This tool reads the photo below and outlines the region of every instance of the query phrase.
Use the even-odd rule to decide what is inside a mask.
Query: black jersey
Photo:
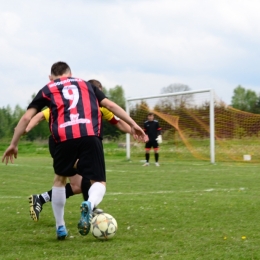
[[[29,108],[34,107],[39,111],[46,106],[50,108],[50,119],[49,123],[51,132],[53,137],[56,142],[60,142],[85,136],[96,136],[100,137],[102,132],[101,129],[102,125],[101,114],[99,107],[99,103],[106,97],[99,89],[82,79],[69,77],[63,77],[49,83],[41,89],[28,107]]]
[[[146,122],[145,120],[144,126],[144,130],[147,135],[148,135],[149,139],[149,141],[151,141],[155,140],[158,136],[159,135],[161,134],[161,129],[159,125],[159,122],[156,120],[151,121],[147,120]]]

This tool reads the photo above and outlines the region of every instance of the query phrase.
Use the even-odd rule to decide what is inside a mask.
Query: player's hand
[[[6,166],[9,162],[9,159],[12,164],[15,157],[16,159],[17,157],[18,150],[17,146],[11,145],[10,145],[6,150],[4,153],[3,157],[2,158],[2,163],[5,162]]]
[[[163,136],[159,135],[158,136],[156,139],[156,140],[159,144],[162,143],[162,137]]]
[[[135,140],[145,142],[146,138],[146,135],[142,129],[143,128],[141,128],[136,124],[132,126],[131,129],[131,133]]]

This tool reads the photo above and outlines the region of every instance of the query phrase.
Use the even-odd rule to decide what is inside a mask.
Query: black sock
[[[74,193],[71,187],[70,183],[67,183],[65,187],[66,195],[66,199],[69,198],[69,197],[74,195]]]
[[[155,162],[158,162],[159,158],[159,154],[157,153],[155,153]]]
[[[91,186],[91,184],[90,180],[83,177],[82,180],[81,184],[81,188],[84,200],[85,201],[87,201],[89,197],[88,192]]]
[[[52,189],[47,192],[50,198],[50,202],[52,199]]]
[[[146,162],[148,163],[149,162],[150,154],[148,153],[145,154]]]
[[[66,197],[66,198],[70,198],[69,197],[74,195],[74,194],[71,187],[70,183],[67,183],[65,187]],[[46,202],[42,196],[43,195],[39,195],[40,200],[42,204],[45,204]],[[48,191],[47,192],[50,198],[50,201],[52,201],[52,189]]]
[[[39,198],[42,204],[45,204],[46,202],[44,198],[43,199],[42,195],[39,195]],[[49,192],[48,191],[48,193],[49,193]]]

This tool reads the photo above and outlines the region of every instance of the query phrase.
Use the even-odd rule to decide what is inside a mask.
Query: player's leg
[[[159,166],[159,146],[157,141],[155,140],[154,144],[153,145],[154,153],[155,161],[155,165],[158,166]]]
[[[159,163],[159,153],[158,148],[156,149],[154,149],[155,163],[156,166],[160,166]]]
[[[80,173],[81,177],[81,182],[80,184],[77,181],[77,185],[78,187],[74,188],[73,186],[73,191],[78,193],[76,194],[78,194],[82,192],[84,201],[87,201],[89,197],[89,190],[91,186],[91,183],[89,179],[85,176],[81,174]],[[103,210],[95,207],[93,210],[93,216],[103,213]],[[74,165],[74,168],[77,169],[77,165],[79,160],[79,158]],[[79,184],[80,186],[80,188],[79,189]],[[71,178],[70,181],[71,183]],[[73,176],[72,178],[74,178]]]
[[[79,172],[85,177],[91,180],[92,185],[87,193],[89,197],[87,201],[82,202],[81,209],[81,217],[78,226],[79,233],[82,235],[86,235],[89,233],[93,212],[94,207],[96,207],[102,200],[106,190],[105,181],[106,183],[105,166],[104,156],[102,142],[98,137],[94,137],[85,137],[82,141],[82,147],[79,160],[78,167]],[[82,193],[88,187],[82,185]]]
[[[35,221],[38,221],[40,213],[42,210],[43,205],[48,202],[51,201],[52,193],[52,189],[50,190],[45,192],[41,194],[34,194],[29,196],[30,214],[31,218]],[[51,135],[50,135],[48,139],[48,145],[51,156],[53,158],[55,151],[56,143]]]
[[[67,232],[64,219],[64,209],[66,201],[65,189],[66,181],[67,177],[76,175],[73,169],[74,164],[77,159],[77,155],[79,140],[77,139],[71,139],[73,140],[68,140],[60,143],[56,145],[55,150],[53,157],[54,160],[53,163],[55,174],[54,183],[52,189],[52,206],[55,219],[56,223],[56,233],[59,240],[63,239],[67,236]]]
[[[67,235],[67,231],[65,226],[64,215],[64,209],[66,201],[65,191],[66,177],[55,174],[54,183],[52,189],[52,207],[56,222],[56,228],[57,238],[61,240],[65,239]]]
[[[145,159],[146,161],[144,165],[142,166],[149,166],[150,153],[151,147],[152,145],[150,141],[148,141],[145,145]]]
[[[30,211],[30,215],[33,220],[37,222],[39,219],[40,212],[42,211],[44,203],[51,202],[52,198],[52,189],[50,189],[50,190],[40,194],[34,194],[29,196]],[[73,177],[69,177],[70,181],[71,182],[66,184],[65,189],[66,199],[76,194],[80,194],[81,192],[81,181],[82,177],[79,175],[75,175],[75,179],[73,175]],[[73,178],[72,180],[70,179]]]

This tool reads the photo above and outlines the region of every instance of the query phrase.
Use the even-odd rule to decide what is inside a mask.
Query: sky
[[[38,92],[48,81],[51,65],[58,61],[65,61],[70,65],[73,75],[87,80],[92,79],[97,79],[108,89],[119,85],[123,87],[126,98],[142,97],[161,94],[162,89],[172,84],[187,84],[192,90],[214,89],[216,95],[226,103],[230,104],[234,89],[239,85],[260,93],[260,69],[259,65],[260,49],[260,0],[217,0],[98,0],[94,1],[84,0],[63,1],[59,0],[30,1],[11,0],[13,1],[1,1],[0,8],[0,74],[1,84],[0,107],[19,105],[26,108],[33,94]]]

